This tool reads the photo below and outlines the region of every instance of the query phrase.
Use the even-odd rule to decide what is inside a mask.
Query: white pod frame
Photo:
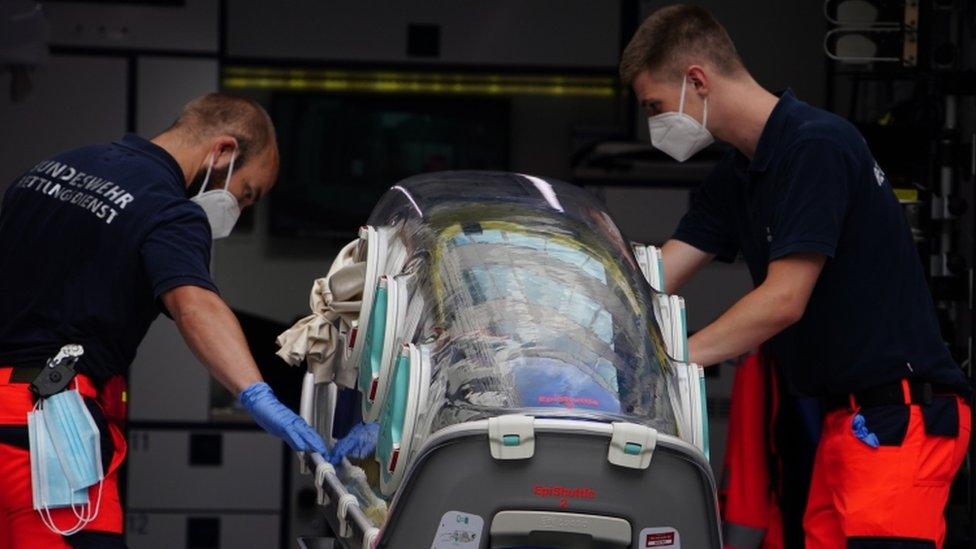
[[[363,289],[362,304],[357,323],[346,336],[343,347],[342,359],[345,366],[358,368],[366,340],[365,333],[368,328],[370,315],[372,310],[374,295],[374,290],[384,269],[387,258],[388,250],[387,232],[378,230],[371,226],[362,226],[359,231],[360,243],[360,250],[357,255],[361,258],[365,253],[366,269]],[[364,251],[361,246],[366,246]]]
[[[400,277],[390,277],[384,276],[380,279],[385,281],[387,289],[387,304],[385,328],[382,338],[382,347],[379,373],[373,379],[375,390],[370,389],[362,395],[362,411],[364,421],[373,422],[378,420],[385,401],[399,349],[397,344],[398,340],[397,335],[399,329],[404,325],[409,301],[409,292],[405,283]]]
[[[648,283],[655,292],[664,292],[664,278],[663,257],[661,249],[655,246],[647,246],[637,243],[631,243],[631,247],[639,267]]]
[[[405,343],[401,345],[408,354],[410,367],[406,405],[400,439],[399,454],[391,471],[388,463],[378,463],[381,469],[380,480],[380,489],[385,496],[392,496],[398,488],[411,461],[415,452],[420,447],[414,439],[415,429],[418,424],[422,404],[426,402],[431,381],[431,368],[429,350],[426,346],[419,347],[411,343]],[[389,477],[383,474],[382,469],[389,471]],[[390,402],[383,402],[384,409]]]

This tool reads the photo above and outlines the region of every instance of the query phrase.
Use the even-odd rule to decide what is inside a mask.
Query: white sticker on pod
[[[679,549],[681,545],[678,531],[670,527],[654,527],[652,528],[644,528],[640,533],[638,537],[638,544],[636,547],[640,549],[651,548],[656,548]]]
[[[484,519],[477,515],[456,511],[449,511],[442,516],[436,535],[430,549],[453,549],[457,548],[468,549],[478,549],[484,527]]]

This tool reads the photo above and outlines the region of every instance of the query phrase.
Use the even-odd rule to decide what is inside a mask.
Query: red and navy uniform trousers
[[[36,369],[0,366],[0,549],[103,549],[125,547],[123,537],[123,516],[118,487],[118,469],[127,453],[124,431],[126,393],[124,380],[121,376],[113,378],[99,388],[86,376],[76,375],[77,386],[99,429],[101,437],[101,451],[105,476],[98,516],[81,531],[71,536],[64,537],[49,530],[33,508],[29,447],[27,431],[27,413],[34,408],[34,398],[28,387]],[[57,528],[69,529],[77,520],[70,507],[50,511]],[[89,500],[94,503],[98,496],[98,485],[89,488]]]
[[[921,549],[942,548],[945,536],[944,511],[951,484],[967,452],[971,433],[971,409],[967,401],[948,390],[920,396],[919,385],[903,380],[878,398],[878,390],[868,391],[860,403],[857,395],[849,395],[839,404],[828,404],[816,453],[803,522],[805,549]],[[722,496],[726,549],[773,549],[783,547],[783,526],[777,501],[781,488],[770,480],[781,466],[774,445],[769,443],[769,416],[778,414],[776,383],[769,377],[771,363],[752,354],[736,368]],[[867,429],[876,435],[880,444],[874,448],[858,438],[851,427],[855,414],[863,415]]]
[[[827,411],[816,455],[804,522],[806,549],[848,548],[921,549],[943,547],[946,529],[944,511],[952,482],[967,452],[971,433],[971,408],[965,400],[949,391],[921,398],[906,379],[894,387],[895,398],[872,404],[851,394],[846,404]],[[872,447],[859,440],[852,431],[852,421],[858,412],[864,417],[867,428],[879,438],[880,446]]]

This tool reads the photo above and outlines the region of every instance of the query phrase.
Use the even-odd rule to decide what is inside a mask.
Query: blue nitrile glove
[[[852,431],[855,437],[872,448],[878,448],[880,444],[876,435],[868,430],[866,426],[866,419],[859,413],[854,415],[852,422]]]
[[[318,452],[328,459],[327,447],[319,434],[315,432],[307,422],[288,408],[276,398],[269,385],[263,382],[258,382],[246,388],[240,395],[239,400],[244,407],[261,427],[270,433],[282,439],[295,451]]]
[[[350,430],[345,437],[336,442],[332,450],[332,454],[329,460],[333,465],[337,465],[341,462],[343,457],[351,457],[357,459],[362,459],[368,456],[374,452],[377,445],[379,430],[379,425],[376,423],[359,423]]]

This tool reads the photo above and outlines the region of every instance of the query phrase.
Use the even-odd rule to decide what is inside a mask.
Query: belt
[[[7,367],[0,366],[0,384],[5,382],[11,384],[29,384],[40,374],[44,366],[32,366],[21,366]],[[92,379],[83,374],[76,374],[72,382],[68,387],[73,389],[77,383],[77,388],[82,395],[89,398],[97,398],[98,392],[98,387]]]
[[[827,411],[843,408],[866,408],[889,405],[930,405],[936,396],[959,396],[959,390],[951,386],[922,381],[910,380],[901,381],[883,385],[872,388],[854,392],[846,395],[829,395],[822,400]],[[906,395],[906,384],[908,389]]]

